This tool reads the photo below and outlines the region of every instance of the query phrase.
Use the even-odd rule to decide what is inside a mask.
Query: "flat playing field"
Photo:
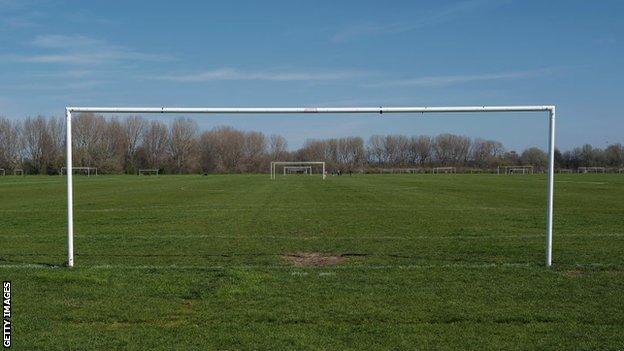
[[[66,257],[65,177],[0,177],[0,278],[12,281],[13,315],[13,346],[14,350],[277,349],[624,349],[624,174],[564,175],[555,176],[555,231],[552,269],[544,267],[546,181],[545,175],[367,175],[331,177],[324,181],[318,176],[289,176],[270,181],[268,175],[157,176],[75,176],[75,269],[63,268]]]

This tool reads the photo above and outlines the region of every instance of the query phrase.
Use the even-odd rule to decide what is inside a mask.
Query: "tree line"
[[[501,142],[452,134],[441,134],[436,136],[374,135],[365,141],[360,137],[348,137],[306,141],[300,149],[290,151],[285,137],[278,135],[268,135],[253,131],[243,131],[224,126],[201,132],[196,122],[187,118],[177,118],[170,123],[133,116],[124,119],[110,118],[92,114],[80,114],[72,121],[74,166],[97,167],[101,173],[135,173],[140,169],[159,169],[165,173],[249,173],[268,172],[270,161],[325,161],[330,169],[339,169],[345,171],[376,170],[390,168],[421,168],[451,166],[460,168],[491,169],[505,165],[531,165],[541,171],[547,166],[547,154],[534,146],[519,152],[505,149]],[[22,169],[29,174],[57,174],[65,164],[65,124],[62,118],[40,117],[12,120],[0,116],[0,167],[7,170]],[[619,142],[602,149],[587,144],[562,153],[556,149],[555,160],[557,168],[573,169],[594,166],[624,168],[624,147]]]

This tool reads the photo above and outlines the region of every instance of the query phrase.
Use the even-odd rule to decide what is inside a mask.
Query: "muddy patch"
[[[348,258],[338,255],[331,255],[325,254],[318,252],[300,252],[296,253],[287,254],[282,256],[284,260],[290,263],[295,266],[300,267],[313,267],[328,266],[337,265],[346,262]]]
[[[568,277],[569,278],[574,278],[583,276],[585,273],[581,270],[568,270],[564,272],[564,276]]]

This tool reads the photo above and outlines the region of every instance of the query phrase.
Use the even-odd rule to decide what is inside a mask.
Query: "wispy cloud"
[[[339,43],[349,41],[360,37],[371,36],[375,36],[400,33],[414,30],[450,21],[464,14],[481,9],[486,6],[501,3],[490,0],[468,0],[452,4],[442,8],[428,12],[422,15],[408,21],[396,21],[388,23],[372,22],[359,23],[343,29],[334,34],[329,40],[335,43]]]
[[[384,81],[373,83],[365,84],[364,87],[424,87],[445,86],[484,81],[510,80],[521,79],[525,79],[553,73],[556,69],[552,68],[544,68],[542,69],[495,73],[463,75],[426,76],[413,78],[401,79]]]
[[[121,46],[112,44],[102,40],[80,35],[39,35],[28,44],[42,52],[41,53],[22,55],[5,55],[4,58],[15,61],[35,63],[50,63],[84,65],[95,65],[114,62],[127,61],[159,61],[170,60],[171,56],[165,55],[144,53]]]
[[[32,2],[28,0],[19,1],[17,0],[0,0],[0,28],[19,30],[19,29],[37,27],[39,23],[45,16],[43,12],[33,9],[35,8]]]
[[[229,68],[218,69],[205,71],[189,74],[167,75],[156,77],[158,79],[181,82],[199,82],[222,81],[250,81],[254,80],[261,81],[322,81],[355,78],[364,74],[359,72],[345,71],[305,72],[297,71],[245,71]]]

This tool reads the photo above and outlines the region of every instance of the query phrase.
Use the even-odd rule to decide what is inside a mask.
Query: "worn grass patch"
[[[340,256],[333,255],[329,255],[318,252],[299,252],[297,253],[287,254],[283,256],[284,260],[298,267],[313,267],[332,266],[340,264],[346,262],[347,258]]]

